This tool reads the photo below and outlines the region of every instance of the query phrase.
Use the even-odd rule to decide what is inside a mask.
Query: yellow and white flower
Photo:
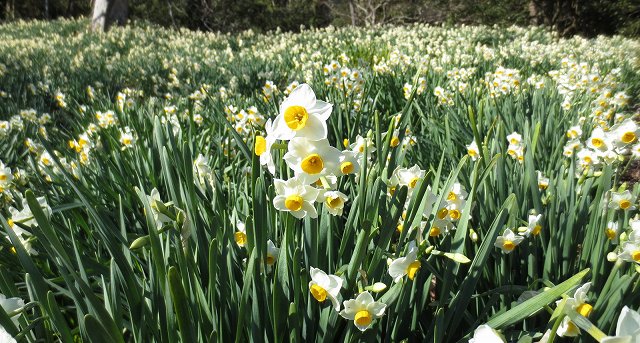
[[[406,274],[410,280],[414,279],[415,275],[421,266],[421,262],[417,258],[418,250],[414,242],[410,242],[409,250],[406,256],[398,258],[392,261],[389,267],[388,274],[393,278],[396,283],[400,281]]]
[[[304,137],[313,141],[327,138],[327,128],[326,121],[330,116],[332,109],[332,105],[326,102],[317,99],[311,87],[307,84],[301,84],[292,91],[290,96],[284,100],[280,107],[280,114],[274,119],[274,135],[276,139],[285,140],[289,140],[295,137]]]
[[[309,184],[317,181],[320,177],[331,174],[337,175],[341,174],[339,167],[339,163],[341,152],[329,144],[328,140],[324,139],[313,141],[307,138],[301,137],[297,137],[290,140],[288,146],[288,152],[284,155],[284,159],[289,167],[295,172],[296,177],[300,178],[303,182]]]
[[[526,227],[522,227],[518,229],[520,235],[527,237],[531,235],[536,236],[541,233],[542,227],[540,223],[542,218],[542,214],[530,214],[528,217],[528,224]]]
[[[136,137],[128,126],[127,126],[122,130],[120,132],[120,142],[122,145],[122,150],[133,147],[136,141]]]
[[[236,231],[234,234],[234,239],[237,245],[241,247],[243,247],[246,245],[247,241],[246,228],[245,223],[241,221],[237,221],[236,224]]]
[[[335,275],[329,275],[317,268],[310,267],[310,274],[312,279],[309,283],[310,294],[319,302],[323,302],[328,298],[330,299],[335,310],[340,312],[340,304],[337,298],[338,298],[342,285],[343,279]]]
[[[359,330],[364,331],[371,326],[372,321],[383,316],[386,308],[386,304],[380,302],[376,302],[368,291],[366,291],[359,294],[355,299],[351,299],[343,302],[344,308],[340,313],[342,317],[349,320],[353,320],[355,325]]]
[[[521,145],[522,140],[522,136],[518,133],[514,131],[514,132],[507,136],[506,138],[509,144],[512,145]]]
[[[627,145],[636,143],[640,134],[640,127],[636,123],[634,119],[630,118],[623,121],[623,122],[618,125],[612,128],[612,138],[615,145],[620,148],[627,146]]]
[[[360,163],[358,157],[356,153],[350,150],[343,150],[339,158],[339,167],[341,174],[346,175],[359,173],[360,169]]]
[[[410,168],[397,167],[394,172],[391,179],[391,184],[396,184],[402,186],[407,186],[411,190],[416,187],[417,183],[424,178],[426,172],[420,169],[419,165],[415,165]]]
[[[273,132],[272,121],[270,118],[265,125],[265,129],[267,134],[266,137],[260,136],[256,136],[255,140],[254,153],[260,157],[260,165],[266,165],[269,171],[273,176],[275,173],[275,165],[273,161],[272,151],[272,147],[276,140]]]
[[[480,154],[478,146],[476,142],[474,141],[473,141],[468,145],[466,146],[467,150],[467,154],[471,157],[473,161],[477,160],[480,156]]]
[[[273,266],[277,260],[279,253],[280,249],[276,247],[274,243],[270,240],[268,240],[267,243],[267,247],[266,258],[265,263],[266,261],[267,266]]]
[[[637,207],[633,203],[634,201],[633,196],[629,190],[626,190],[622,192],[611,192],[611,199],[608,205],[609,208],[614,209],[620,209],[626,211],[634,210]]]
[[[13,179],[13,176],[10,168],[5,166],[0,160],[0,189],[5,188],[7,188],[11,183]]]
[[[289,212],[295,217],[299,219],[303,218],[307,215],[312,218],[317,218],[317,212],[313,204],[316,200],[319,194],[319,190],[302,182],[299,178],[293,177],[286,181],[278,179],[274,180],[274,187],[277,195],[273,200],[274,207],[280,211]]]
[[[587,299],[587,294],[591,285],[591,282],[587,282],[575,291],[573,297],[566,300],[565,307],[574,310],[584,317],[588,317],[593,309],[592,305],[586,303]],[[580,334],[579,328],[566,316],[563,320],[557,331],[557,335],[561,337],[574,337]],[[556,302],[559,304],[560,300]]]
[[[320,201],[324,202],[328,212],[334,216],[338,216],[342,215],[345,202],[349,199],[346,195],[339,191],[326,191],[321,197]]]
[[[493,246],[500,248],[504,254],[508,254],[512,252],[518,244],[519,245],[524,239],[524,237],[517,235],[510,229],[506,229],[502,235],[498,236]]]

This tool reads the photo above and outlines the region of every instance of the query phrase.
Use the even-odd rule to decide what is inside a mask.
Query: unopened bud
[[[617,261],[618,257],[618,255],[614,252],[609,252],[607,255],[607,259],[609,262],[613,262]]]

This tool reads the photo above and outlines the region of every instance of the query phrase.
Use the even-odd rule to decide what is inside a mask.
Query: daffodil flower
[[[323,195],[324,201],[323,201],[329,213],[335,216],[342,215],[345,202],[349,199],[346,195],[341,192],[337,191],[326,191]]]
[[[317,218],[317,212],[313,204],[317,198],[320,190],[305,184],[298,178],[294,177],[286,181],[278,179],[274,180],[274,187],[277,195],[273,200],[274,207],[280,211],[289,212],[295,217],[300,219],[308,215],[312,218]]]
[[[286,98],[280,106],[280,112],[274,121],[274,138],[282,140],[289,140],[295,137],[304,137],[312,141],[323,139],[327,137],[327,128],[326,121],[330,116],[332,109],[332,105],[326,102],[317,99],[314,92],[308,84],[301,84],[293,90],[288,98]]]
[[[524,237],[517,235],[510,229],[506,229],[502,235],[498,236],[495,243],[494,242],[494,246],[502,249],[502,253],[508,254],[514,250],[516,246],[520,244],[524,239]]]
[[[245,246],[247,241],[246,228],[245,224],[241,221],[237,221],[236,224],[236,231],[234,234],[234,239],[237,245],[241,247]]]
[[[317,268],[311,267],[310,270],[310,274],[312,279],[309,283],[310,294],[319,302],[323,302],[328,298],[330,299],[335,310],[340,312],[340,304],[337,298],[341,289],[343,280],[339,277],[335,275],[329,275]]]
[[[267,266],[273,266],[277,260],[279,254],[279,250],[271,240],[267,240],[267,247],[266,258],[265,263],[266,261]]]
[[[480,154],[478,146],[476,142],[474,141],[473,141],[468,145],[466,146],[467,150],[467,154],[471,157],[473,161],[476,161],[480,156]]]
[[[542,214],[530,214],[528,217],[528,223],[527,227],[524,227],[523,230],[518,230],[520,235],[527,237],[531,235],[536,236],[541,233],[542,227],[539,223],[542,217]]]
[[[270,118],[265,125],[265,129],[267,134],[266,137],[260,136],[256,136],[255,143],[255,147],[254,151],[256,155],[260,157],[260,165],[266,165],[269,171],[273,176],[275,173],[275,163],[274,165],[271,149],[276,140],[272,124],[272,120]]]
[[[609,208],[616,209],[620,209],[626,211],[634,210],[636,208],[633,204],[633,196],[629,190],[626,190],[622,192],[611,192],[611,199],[609,203]]]
[[[606,337],[599,342],[603,343],[640,343],[640,314],[636,311],[632,310],[628,307],[624,306],[618,318],[616,329],[616,335],[613,337]]]
[[[474,335],[469,341],[469,343],[504,343],[506,339],[495,330],[489,326],[484,324],[477,327],[474,331]]]
[[[386,308],[386,304],[380,302],[376,302],[368,291],[366,291],[359,294],[355,299],[351,299],[343,302],[344,308],[340,313],[342,317],[349,320],[353,320],[355,325],[359,330],[364,331],[371,326],[372,321],[383,316]]]
[[[586,303],[586,297],[592,282],[588,282],[576,289],[572,298],[568,298],[566,301],[565,306],[574,310],[581,315],[585,317],[589,316],[593,309],[593,308],[590,304]],[[579,328],[572,322],[567,315],[563,320],[557,331],[557,335],[561,337],[574,337],[580,334]],[[560,300],[555,303],[559,304]]]
[[[410,280],[414,279],[415,275],[421,266],[421,262],[417,258],[418,249],[412,241],[408,252],[405,257],[401,257],[393,260],[389,266],[389,273],[396,283],[400,281],[406,274]]]
[[[15,297],[11,298],[7,298],[5,295],[0,293],[0,306],[6,313],[10,313],[15,311],[25,306],[24,302],[21,298]],[[12,320],[15,325],[18,325],[18,316],[13,316]],[[0,342],[4,342],[1,339]]]
[[[329,144],[328,140],[324,139],[316,141],[312,141],[306,138],[300,137],[289,140],[288,151],[283,158],[287,164],[295,173],[296,177],[300,178],[305,183],[309,184],[317,181],[320,177],[331,174],[337,175],[341,174],[338,168],[341,152]]]

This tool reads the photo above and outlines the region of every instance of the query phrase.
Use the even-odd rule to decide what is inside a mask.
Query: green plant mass
[[[535,342],[617,342],[637,340],[640,334],[640,214],[638,94],[640,87],[639,41],[625,37],[567,38],[544,28],[422,24],[307,28],[294,33],[283,30],[246,30],[231,34],[169,29],[138,21],[103,32],[90,32],[87,20],[63,19],[52,21],[17,21],[0,27],[0,342],[303,342]]]

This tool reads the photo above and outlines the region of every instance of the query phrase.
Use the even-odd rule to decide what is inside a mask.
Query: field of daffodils
[[[164,29],[139,22],[101,34],[88,32],[86,21],[16,22],[0,27],[0,342],[383,342],[640,342],[640,187],[638,175],[640,151],[640,41],[617,37],[563,39],[541,28],[455,27],[427,26],[304,29],[301,33],[247,31],[232,35]]]

